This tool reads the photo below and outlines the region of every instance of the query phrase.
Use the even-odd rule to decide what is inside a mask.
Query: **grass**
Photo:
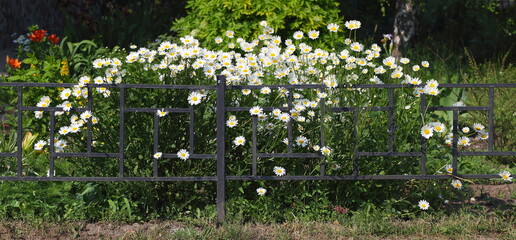
[[[270,224],[252,223],[227,223],[217,227],[213,222],[194,219],[185,222],[169,221],[156,221],[128,224],[104,222],[93,223],[79,222],[72,222],[56,223],[41,221],[30,222],[16,221],[0,221],[0,238],[5,239],[516,239],[516,222],[515,215],[510,211],[505,214],[499,214],[495,212],[470,212],[474,206],[469,206],[451,214],[438,213],[434,214],[424,214],[418,218],[410,220],[403,220],[385,217],[381,214],[372,215],[358,214],[341,218],[340,221],[326,222],[291,222]]]

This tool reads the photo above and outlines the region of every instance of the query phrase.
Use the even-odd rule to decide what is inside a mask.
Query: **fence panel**
[[[247,180],[383,180],[406,179],[447,179],[455,177],[477,179],[501,178],[495,174],[460,174],[458,167],[458,158],[462,156],[516,156],[516,151],[494,151],[495,134],[494,129],[495,89],[508,88],[515,88],[516,84],[440,84],[439,88],[488,88],[488,106],[428,106],[426,95],[421,95],[420,113],[424,115],[429,111],[451,111],[453,128],[452,155],[453,174],[427,174],[426,138],[421,137],[419,151],[398,152],[394,143],[396,136],[396,126],[394,118],[395,102],[395,90],[410,87],[402,84],[353,85],[352,88],[369,89],[385,89],[388,93],[388,106],[356,107],[349,106],[335,107],[324,106],[324,100],[320,104],[326,111],[334,113],[351,113],[354,125],[358,124],[360,112],[387,112],[387,151],[361,151],[356,145],[354,149],[351,175],[327,175],[326,166],[322,153],[296,153],[293,148],[293,125],[291,120],[287,124],[287,153],[258,152],[258,116],[252,116],[251,167],[251,175],[226,175],[226,145],[225,119],[226,113],[250,111],[250,106],[229,107],[226,101],[226,92],[245,89],[260,89],[264,87],[290,89],[325,89],[325,85],[271,85],[249,86],[226,86],[226,77],[218,76],[216,86],[130,84],[107,85],[103,83],[102,87],[119,89],[119,134],[118,138],[119,148],[117,152],[95,152],[93,148],[92,125],[91,121],[87,122],[86,152],[56,152],[54,148],[56,125],[56,112],[63,111],[63,107],[36,107],[23,105],[24,88],[53,88],[72,87],[76,84],[60,83],[0,83],[0,88],[15,88],[17,96],[16,113],[16,151],[0,153],[0,160],[16,158],[16,176],[0,176],[0,181],[215,181],[217,185],[217,205],[218,219],[221,223],[225,217],[225,199],[226,181]],[[159,176],[159,158],[152,159],[152,176],[136,177],[126,176],[124,168],[125,160],[124,156],[126,127],[125,122],[125,113],[153,113],[153,151],[158,153],[160,134],[159,124],[160,119],[156,112],[162,108],[156,107],[126,107],[126,92],[129,89],[208,90],[216,90],[216,127],[216,153],[197,153],[195,146],[195,119],[194,106],[182,108],[164,108],[165,112],[189,114],[188,136],[190,159],[216,159],[216,174],[209,176]],[[28,176],[23,174],[22,138],[23,134],[23,112],[34,112],[36,111],[48,112],[50,116],[49,131],[49,171],[47,176]],[[71,177],[55,176],[55,159],[70,157],[105,158],[118,158],[118,176],[99,176]],[[458,140],[459,113],[464,111],[487,111],[489,135],[486,151],[459,151]],[[318,175],[298,175],[276,176],[259,175],[257,170],[259,166],[258,160],[268,158],[320,159]],[[420,174],[398,174],[394,175],[362,174],[360,170],[361,163],[360,159],[365,157],[385,157],[418,158]],[[288,112],[293,109],[293,94],[289,94],[286,106],[273,106],[263,107],[264,111],[271,111],[276,108]],[[88,94],[88,101],[86,106],[72,109],[72,112],[80,113],[93,110],[94,103],[93,94]],[[178,159],[177,153],[163,153],[163,158]],[[86,86],[89,93],[101,85],[90,84]],[[324,145],[326,139],[321,129],[319,142]],[[357,131],[354,127],[353,136],[357,138]]]

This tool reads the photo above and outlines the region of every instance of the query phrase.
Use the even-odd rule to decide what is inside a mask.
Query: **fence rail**
[[[353,112],[353,123],[358,124],[358,111],[385,111],[388,115],[388,151],[382,152],[367,152],[354,150],[352,175],[327,175],[325,162],[321,160],[319,175],[285,176],[262,176],[257,174],[258,158],[301,158],[324,159],[320,153],[295,153],[292,146],[293,138],[293,131],[292,120],[287,124],[288,140],[288,153],[263,153],[257,151],[257,130],[258,120],[257,116],[253,116],[252,123],[252,154],[251,175],[230,176],[226,174],[225,145],[225,117],[228,112],[249,111],[250,107],[230,107],[225,101],[227,91],[246,89],[259,89],[263,87],[293,89],[324,89],[326,85],[274,85],[252,86],[226,86],[224,77],[218,76],[216,85],[154,85],[150,84],[86,85],[89,94],[96,87],[114,88],[119,90],[119,151],[108,153],[94,152],[92,148],[92,123],[88,120],[87,127],[86,152],[55,152],[54,144],[56,125],[55,115],[57,111],[64,111],[61,107],[35,107],[23,105],[23,96],[24,88],[45,87],[53,88],[64,87],[72,87],[76,84],[60,83],[0,83],[0,88],[7,87],[16,88],[17,94],[16,114],[17,128],[16,151],[9,153],[0,153],[0,159],[9,157],[16,158],[16,176],[0,176],[0,181],[215,181],[217,185],[217,202],[218,220],[223,222],[225,215],[225,181],[251,180],[367,180],[420,179],[447,179],[457,176],[462,178],[479,179],[500,178],[494,174],[459,174],[457,166],[459,156],[516,156],[516,151],[494,151],[494,119],[495,97],[494,90],[501,88],[515,88],[516,84],[440,84],[439,88],[488,88],[488,106],[435,106],[427,107],[427,100],[425,95],[421,95],[420,113],[424,115],[426,111],[453,111],[453,117],[452,166],[454,170],[452,175],[431,175],[426,173],[426,139],[421,137],[420,150],[409,152],[397,152],[394,143],[395,135],[394,112],[395,106],[394,89],[411,87],[400,84],[383,84],[379,85],[359,84],[351,87],[366,89],[388,89],[388,106],[370,107],[366,108],[356,107],[328,107],[325,111],[334,112]],[[195,147],[194,106],[183,108],[164,108],[168,112],[189,114],[190,123],[188,128],[190,159],[216,159],[216,174],[212,176],[159,176],[158,159],[153,159],[152,176],[146,177],[129,177],[124,175],[124,165],[125,113],[132,112],[156,112],[159,108],[138,108],[126,107],[126,89],[151,89],[216,90],[216,127],[216,154],[197,153]],[[50,113],[50,130],[49,173],[47,177],[37,176],[24,176],[22,169],[22,146],[23,124],[22,120],[24,111],[44,111]],[[59,157],[118,158],[118,176],[108,177],[63,177],[54,175],[55,161]],[[460,111],[487,111],[489,135],[487,150],[481,152],[459,151],[458,144],[458,124]],[[361,175],[359,157],[419,157],[420,174],[398,175]],[[153,151],[158,152],[159,133],[159,117],[154,113],[154,120]],[[293,96],[289,93],[286,106],[276,107],[264,107],[264,111],[270,111],[275,108],[285,111],[293,110]],[[93,107],[93,93],[88,95],[87,107],[72,109],[77,112],[91,111]],[[176,154],[164,153],[162,158],[179,158]],[[323,145],[326,137],[321,131],[320,140]],[[355,129],[352,136],[358,136]]]

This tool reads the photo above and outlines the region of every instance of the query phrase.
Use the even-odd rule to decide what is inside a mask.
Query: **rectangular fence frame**
[[[398,152],[394,151],[395,127],[393,122],[394,100],[394,89],[412,87],[407,85],[397,84],[358,84],[351,87],[366,89],[388,89],[388,106],[363,108],[357,107],[338,107],[326,108],[332,112],[353,112],[353,122],[358,123],[358,111],[388,111],[388,152],[361,152],[356,148],[353,161],[353,175],[326,175],[326,167],[324,161],[321,162],[319,175],[283,176],[265,176],[257,175],[257,159],[277,157],[286,158],[324,158],[320,153],[295,153],[292,149],[292,120],[287,124],[288,138],[288,153],[257,153],[257,117],[253,115],[252,130],[252,157],[251,176],[227,176],[225,160],[225,116],[227,112],[247,111],[252,107],[227,107],[225,101],[226,90],[259,89],[263,87],[293,89],[325,89],[325,85],[316,84],[308,85],[271,85],[249,86],[238,85],[226,86],[226,80],[224,76],[217,76],[217,85],[165,85],[143,84],[105,84],[101,85],[91,84],[86,86],[90,94],[95,87],[117,88],[120,92],[119,103],[120,115],[119,152],[109,153],[98,153],[92,151],[92,125],[90,120],[87,124],[87,151],[75,153],[57,153],[54,148],[55,128],[55,112],[64,110],[57,107],[31,107],[23,105],[23,87],[74,87],[73,83],[23,83],[19,82],[7,83],[0,82],[0,87],[15,87],[17,92],[16,114],[17,118],[17,147],[15,153],[0,153],[0,157],[12,157],[17,159],[16,163],[17,167],[16,176],[0,176],[0,181],[135,181],[215,181],[217,190],[216,202],[217,208],[217,219],[220,224],[225,218],[225,199],[226,181],[245,180],[398,180],[421,179],[449,179],[455,176],[472,179],[482,179],[501,178],[495,174],[462,174],[457,173],[458,156],[516,156],[516,151],[493,151],[494,143],[494,88],[516,88],[516,84],[511,83],[501,84],[440,84],[439,88],[488,88],[488,106],[437,106],[427,107],[426,95],[421,95],[420,111],[422,115],[427,111],[453,111],[452,165],[453,169],[452,175],[426,175],[426,139],[421,136],[421,151],[413,152]],[[194,107],[184,108],[164,108],[166,112],[188,113],[190,118],[189,129],[189,145],[190,158],[197,159],[216,159],[216,176],[158,177],[158,159],[153,159],[153,171],[152,177],[124,177],[124,164],[125,112],[150,112],[155,113],[159,108],[126,108],[125,103],[125,89],[149,89],[216,90],[216,154],[195,154]],[[49,175],[45,177],[22,176],[22,143],[23,127],[22,117],[24,111],[44,111],[50,113],[50,134]],[[117,177],[55,177],[54,172],[54,160],[58,157],[105,157],[118,158],[119,170]],[[458,117],[460,111],[488,111],[488,124],[489,128],[488,151],[478,152],[458,151]],[[367,156],[410,157],[419,157],[421,175],[360,175],[358,158]],[[159,117],[154,113],[153,151],[157,153],[159,136]],[[88,95],[88,105],[84,108],[73,108],[75,112],[91,111],[93,107],[93,93]],[[287,100],[287,107],[277,107],[283,111],[288,111],[292,109],[292,93]],[[178,158],[176,154],[164,153],[163,158]],[[324,145],[324,135],[321,130],[320,142]],[[274,107],[263,107],[264,111],[271,111]],[[353,135],[358,136],[355,128]]]

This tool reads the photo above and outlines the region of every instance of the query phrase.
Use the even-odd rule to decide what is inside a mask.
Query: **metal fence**
[[[395,136],[394,111],[395,107],[394,90],[408,86],[400,84],[389,84],[373,85],[367,84],[353,85],[353,88],[370,89],[386,89],[388,93],[388,106],[370,107],[365,108],[357,107],[327,107],[326,111],[337,112],[353,112],[353,120],[355,124],[359,121],[359,111],[385,111],[388,115],[388,152],[367,152],[355,150],[354,154],[352,175],[327,175],[324,161],[321,162],[319,175],[309,175],[265,176],[257,174],[258,158],[324,158],[320,153],[297,153],[292,150],[293,132],[292,120],[288,124],[288,153],[264,153],[258,152],[257,141],[257,116],[253,116],[252,125],[252,157],[251,175],[230,176],[226,174],[225,147],[225,117],[227,112],[249,111],[250,107],[229,107],[225,101],[227,91],[246,89],[259,89],[265,86],[226,86],[224,77],[220,75],[217,79],[217,85],[164,85],[136,84],[100,85],[103,87],[119,89],[119,151],[110,153],[94,152],[92,148],[92,123],[88,120],[87,127],[86,152],[55,152],[54,144],[56,125],[55,119],[56,111],[63,111],[63,108],[53,107],[35,107],[23,105],[23,96],[24,88],[45,87],[53,88],[66,87],[72,87],[76,84],[60,83],[0,83],[0,87],[6,87],[17,88],[17,101],[16,110],[17,126],[22,126],[23,111],[44,111],[50,113],[50,131],[49,172],[48,176],[23,176],[22,171],[22,143],[23,127],[17,127],[17,148],[15,152],[9,153],[0,153],[0,159],[9,157],[17,160],[16,176],[0,176],[0,181],[215,181],[217,185],[217,194],[216,198],[218,219],[221,223],[225,217],[225,203],[226,181],[241,180],[383,180],[406,179],[448,179],[454,177],[442,174],[438,175],[426,173],[426,139],[421,136],[420,150],[409,152],[397,152],[394,143]],[[191,159],[216,159],[216,176],[158,176],[158,165],[159,159],[153,159],[153,175],[149,177],[131,177],[124,174],[124,146],[125,130],[124,125],[125,113],[132,112],[150,112],[155,113],[159,108],[134,108],[126,107],[126,89],[151,89],[216,90],[216,127],[216,154],[195,153],[194,129],[195,115],[193,106],[186,108],[164,108],[165,111],[173,113],[188,113],[190,118],[189,133],[189,151]],[[502,88],[515,88],[516,84],[440,84],[439,88],[488,88],[488,106],[437,106],[427,107],[427,100],[425,94],[421,95],[420,113],[423,114],[428,111],[453,111],[452,167],[454,176],[470,179],[481,179],[500,178],[495,174],[460,174],[457,169],[458,157],[463,156],[516,156],[516,151],[494,151],[494,127],[495,89]],[[118,177],[63,177],[54,175],[54,164],[57,157],[64,158],[69,157],[118,158]],[[489,135],[487,151],[459,151],[458,144],[459,111],[487,111]],[[359,157],[419,157],[420,174],[404,175],[362,175],[359,170],[360,164]],[[324,89],[325,85],[266,85],[271,88],[300,89]],[[159,117],[154,113],[154,125],[153,146],[154,152],[158,152],[159,128]],[[289,93],[286,107],[263,107],[263,111],[270,111],[274,108],[289,112],[293,107],[293,96]],[[93,107],[93,94],[89,94],[87,106],[82,108],[73,108],[75,112],[91,111]],[[162,158],[178,158],[177,154],[169,153],[164,153]],[[86,86],[89,93],[99,85],[91,84]],[[321,132],[320,141],[324,146],[325,137]],[[356,129],[352,135],[357,136]]]

